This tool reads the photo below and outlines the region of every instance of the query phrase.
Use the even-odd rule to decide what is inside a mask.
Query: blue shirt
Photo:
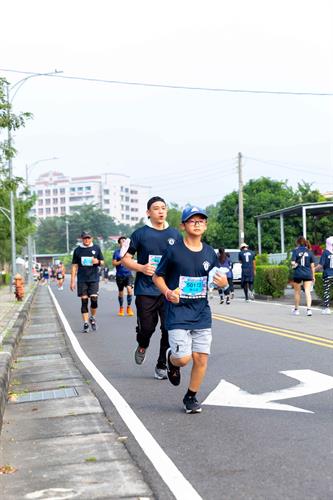
[[[121,264],[117,266],[116,267],[116,276],[121,277],[127,277],[132,275],[131,271]],[[121,261],[120,250],[120,248],[119,247],[113,254],[113,260],[116,260],[117,262]]]
[[[226,274],[227,278],[233,278],[233,271],[232,273],[233,264],[230,259],[228,256],[223,263],[220,259],[219,262],[220,267],[224,268],[228,268],[228,272]]]
[[[99,260],[104,260],[100,247],[97,245],[93,244],[86,247],[81,245],[76,248],[73,253],[72,264],[77,264],[78,266],[77,281],[82,283],[83,282],[99,282],[99,271],[98,264],[92,264],[92,257],[96,258]]]
[[[166,300],[166,327],[168,330],[177,329],[187,329],[185,330],[210,328],[212,323],[211,312],[207,298],[207,288],[209,271],[214,267],[219,267],[218,259],[213,248],[203,242],[203,249],[199,252],[192,251],[186,247],[182,239],[180,239],[166,250],[156,270],[156,275],[163,276],[169,289],[173,290],[179,287],[180,291],[180,303],[175,305]]]
[[[129,254],[133,255],[137,254],[137,262],[144,265],[150,262],[153,266],[157,267],[163,253],[169,246],[173,246],[176,240],[180,238],[180,234],[176,229],[169,227],[162,230],[158,230],[147,225],[135,230],[131,236],[128,251]],[[148,276],[138,271],[136,274],[134,290],[134,295],[142,295],[157,296],[161,294],[157,287],[153,284],[151,276]]]
[[[320,264],[323,268],[323,278],[333,276],[333,253],[326,249],[321,256],[320,260]]]
[[[296,262],[297,266],[294,270],[293,277],[297,279],[305,279],[309,280],[313,278],[311,267],[311,265],[314,261],[312,252],[305,246],[301,246],[294,249],[292,253],[291,260],[292,262]]]
[[[247,249],[248,250],[243,250],[239,252],[239,261],[241,262],[242,270],[242,279],[247,279],[245,280],[253,281],[254,279],[254,268],[253,263],[255,259],[255,255],[252,251]]]

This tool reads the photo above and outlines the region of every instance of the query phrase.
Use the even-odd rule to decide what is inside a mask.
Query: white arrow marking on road
[[[281,371],[280,373],[300,381],[300,383],[292,387],[280,390],[259,394],[251,394],[241,389],[237,386],[222,379],[215,389],[214,389],[202,404],[208,405],[238,407],[263,409],[270,410],[276,410],[293,411],[310,413],[314,412],[286,404],[274,403],[275,401],[299,397],[322,392],[333,389],[333,377],[308,369],[306,370],[297,370]]]

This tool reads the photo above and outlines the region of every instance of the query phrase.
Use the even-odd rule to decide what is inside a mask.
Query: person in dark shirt
[[[77,293],[81,300],[81,311],[83,319],[83,333],[89,332],[89,323],[94,332],[96,329],[96,315],[98,304],[99,278],[99,266],[103,265],[104,258],[99,246],[94,244],[90,232],[84,231],[81,235],[82,242],[73,252],[70,288],[73,292],[75,289],[75,279],[77,274]],[[90,317],[88,307],[89,299],[90,297]]]
[[[239,257],[239,261],[241,264],[242,269],[241,278],[241,285],[244,291],[245,299],[248,303],[249,299],[254,300],[253,287],[255,274],[256,270],[255,255],[249,248],[249,247],[246,243],[242,243],[240,247]]]
[[[118,239],[119,248],[114,252],[113,257],[112,263],[116,270],[116,283],[118,288],[119,316],[124,316],[123,298],[124,296],[124,288],[126,288],[127,294],[127,307],[126,312],[128,316],[133,316],[134,314],[131,306],[133,293],[133,277],[131,271],[124,266],[121,262],[121,256],[120,254],[122,246],[124,246],[127,238],[123,236]]]
[[[329,307],[330,297],[330,289],[333,288],[333,236],[326,238],[326,248],[322,254],[321,253],[320,261],[316,269],[322,269],[323,287],[323,304],[322,314],[331,314],[331,311]]]
[[[294,308],[292,312],[295,315],[299,315],[299,309],[301,293],[301,287],[303,283],[306,300],[307,312],[307,316],[312,316],[311,305],[312,301],[311,294],[311,287],[315,280],[315,272],[314,259],[307,240],[301,235],[296,242],[297,247],[292,252],[291,261],[291,265],[293,269],[294,304]]]
[[[186,413],[201,413],[201,406],[196,397],[206,372],[212,336],[211,332],[212,316],[207,296],[208,286],[208,277],[210,272],[214,273],[213,282],[218,287],[226,287],[228,283],[226,275],[218,274],[217,269],[219,265],[217,255],[212,247],[201,241],[202,236],[206,230],[207,224],[207,215],[205,211],[197,207],[189,206],[184,209],[182,215],[182,228],[185,232],[184,239],[180,239],[165,251],[153,277],[154,282],[166,300],[166,327],[168,331],[170,347],[167,352],[168,377],[171,383],[176,386],[180,384],[180,367],[187,365],[192,359],[193,363],[188,390],[183,399],[184,406]]]
[[[167,213],[167,207],[163,198],[156,196],[149,199],[147,203],[147,214],[149,221],[146,225],[136,230],[124,246],[121,252],[123,265],[131,270],[136,271],[136,275],[134,287],[135,301],[137,312],[137,339],[138,345],[135,351],[135,361],[139,366],[144,362],[147,349],[158,322],[160,319],[161,333],[160,348],[154,376],[158,380],[167,379],[166,366],[166,351],[169,346],[168,339],[168,333],[164,323],[164,297],[152,281],[152,277],[164,251],[168,246],[172,246],[180,236],[177,230],[169,227],[166,221]],[[137,262],[132,258],[137,254]]]
[[[218,291],[220,298],[220,304],[224,304],[224,295],[226,298],[226,304],[230,306],[230,292],[233,298],[234,289],[233,282],[233,275],[232,271],[233,265],[230,259],[230,254],[226,252],[224,248],[219,248],[218,253],[218,259],[221,267],[227,269],[226,275],[228,280],[228,287],[224,289],[219,287]]]

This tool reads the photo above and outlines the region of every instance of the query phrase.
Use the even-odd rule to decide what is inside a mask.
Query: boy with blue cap
[[[153,281],[159,290],[164,294],[166,301],[166,327],[168,331],[170,347],[167,352],[167,361],[168,377],[171,383],[176,386],[180,384],[180,367],[187,365],[192,359],[193,363],[188,390],[184,397],[183,402],[186,413],[201,413],[201,407],[196,397],[206,372],[212,336],[211,332],[212,316],[207,297],[209,272],[215,267],[219,267],[218,259],[213,248],[200,240],[207,227],[207,216],[206,211],[195,206],[188,206],[183,210],[181,227],[185,232],[184,238],[177,241],[165,251],[153,277]],[[227,278],[223,275],[215,274],[213,279],[215,286],[224,287],[228,285]]]

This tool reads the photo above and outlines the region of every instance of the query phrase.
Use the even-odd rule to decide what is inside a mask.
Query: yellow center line
[[[333,348],[333,341],[329,339],[324,338],[302,333],[300,332],[273,327],[240,319],[217,314],[213,314],[212,317],[217,320],[244,327],[249,329],[271,333],[276,335],[285,337],[317,345],[324,347]]]

